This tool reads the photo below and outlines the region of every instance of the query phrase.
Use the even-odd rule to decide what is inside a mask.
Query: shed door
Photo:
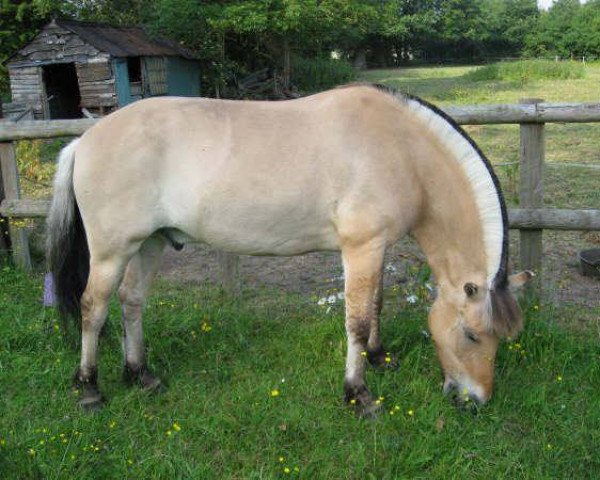
[[[164,57],[143,57],[142,68],[143,72],[144,96],[148,96],[167,95],[167,79],[166,62]]]
[[[43,65],[43,79],[45,87],[47,107],[46,116],[51,119],[81,118],[80,104],[81,100],[75,64],[72,62],[47,65]]]

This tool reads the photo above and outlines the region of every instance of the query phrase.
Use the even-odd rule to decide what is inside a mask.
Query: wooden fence
[[[540,272],[542,263],[542,230],[600,230],[600,209],[543,209],[544,125],[551,122],[570,123],[600,122],[600,103],[588,104],[547,104],[538,99],[526,99],[515,105],[485,105],[445,107],[444,111],[462,125],[507,124],[520,124],[520,182],[519,191],[520,209],[509,209],[509,220],[511,228],[520,230],[521,267]],[[26,199],[21,198],[18,173],[13,142],[17,140],[74,136],[80,135],[98,120],[92,119],[0,122],[0,158],[2,182],[5,197],[0,204],[0,214],[9,219],[9,231],[12,244],[12,252],[15,263],[27,270],[32,269],[26,230],[15,224],[14,219],[37,217],[45,217],[49,206],[49,201]],[[222,271],[222,283],[229,288],[237,288],[237,256],[219,254],[219,259]],[[2,200],[2,191],[0,187],[0,200]]]

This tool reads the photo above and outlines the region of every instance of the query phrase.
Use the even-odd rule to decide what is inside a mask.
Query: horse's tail
[[[58,161],[58,167],[54,182],[54,195],[47,220],[46,241],[46,252],[49,270],[53,277],[54,291],[59,312],[63,319],[70,317],[78,317],[80,313],[80,300],[86,286],[89,274],[89,251],[84,228],[74,192],[73,181],[73,173],[75,157],[75,149],[80,139],[76,139],[62,149]]]

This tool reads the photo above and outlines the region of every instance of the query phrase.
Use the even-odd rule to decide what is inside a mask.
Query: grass
[[[110,400],[102,411],[87,415],[78,410],[69,383],[79,356],[63,342],[54,312],[40,307],[42,278],[25,276],[7,266],[0,274],[0,330],[0,389],[3,414],[0,418],[0,471],[4,478],[307,478],[339,479],[368,478],[593,478],[600,474],[600,459],[596,452],[600,439],[600,405],[597,400],[600,381],[600,349],[597,332],[568,333],[553,321],[561,312],[533,308],[527,311],[527,330],[518,342],[503,342],[499,350],[496,393],[491,403],[474,416],[454,409],[441,395],[441,378],[433,346],[421,335],[427,312],[421,305],[399,312],[388,297],[382,325],[388,348],[397,353],[401,362],[398,371],[368,374],[373,392],[383,397],[386,410],[377,421],[360,421],[342,405],[341,392],[345,346],[342,309],[339,305],[328,313],[311,299],[269,294],[247,302],[225,301],[219,290],[160,282],[150,299],[146,319],[150,364],[170,384],[167,390],[152,397],[120,383],[121,359],[116,305],[111,309],[112,326],[101,344],[100,384]]]
[[[486,65],[471,71],[467,74],[469,80],[476,82],[481,81],[492,81],[496,80],[517,81],[522,83],[529,82],[533,80],[548,80],[557,79],[561,80],[570,79],[583,79],[585,74],[585,69],[582,63],[576,62],[557,62],[545,60],[518,60],[520,61],[500,62]]]

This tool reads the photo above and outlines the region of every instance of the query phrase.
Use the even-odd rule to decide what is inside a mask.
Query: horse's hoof
[[[143,376],[141,380],[141,385],[143,390],[149,393],[154,393],[159,391],[163,389],[164,385],[160,379],[149,374]]]
[[[101,410],[105,402],[104,397],[97,391],[94,392],[85,393],[82,397],[78,402],[79,407],[83,409],[86,412],[91,412]]]
[[[345,401],[354,411],[359,418],[368,419],[374,419],[378,417],[378,415],[382,408],[381,400],[376,400],[369,392],[365,385],[354,386],[347,383],[344,385],[345,391]]]
[[[374,368],[384,370],[393,370],[398,367],[398,363],[396,357],[389,352],[386,352],[381,346],[379,349],[371,351],[367,350],[367,358],[369,362]]]
[[[128,365],[125,365],[123,374],[123,378],[126,384],[131,385],[129,386],[137,385],[147,392],[152,393],[160,390],[163,386],[163,384],[159,378],[153,375],[151,371],[145,366],[134,368]]]
[[[383,408],[381,402],[375,401],[371,401],[369,404],[361,406],[361,407],[356,409],[356,413],[359,418],[369,420],[374,420],[378,418]]]

